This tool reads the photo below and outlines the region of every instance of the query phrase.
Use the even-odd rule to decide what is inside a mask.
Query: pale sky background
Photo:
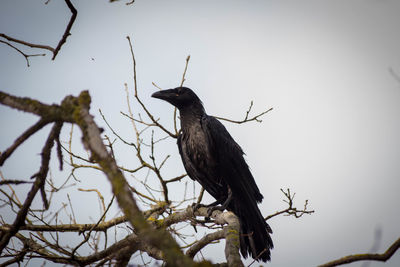
[[[89,89],[93,101],[91,110],[100,126],[106,127],[97,110],[101,108],[111,124],[127,139],[134,140],[130,123],[118,113],[126,110],[124,82],[132,89],[132,64],[126,35],[133,39],[137,62],[140,96],[171,130],[172,107],[149,96],[156,90],[151,81],[166,89],[179,85],[187,54],[191,57],[185,85],[194,89],[202,100],[208,114],[237,119],[243,118],[250,102],[254,99],[254,113],[273,107],[260,124],[254,122],[243,125],[224,123],[233,136],[247,154],[246,158],[265,198],[260,208],[263,214],[267,215],[285,207],[280,188],[289,188],[296,193],[296,204],[300,209],[307,198],[315,214],[298,219],[283,217],[271,219],[269,223],[274,231],[272,236],[275,246],[269,266],[314,266],[349,254],[369,252],[373,244],[376,229],[382,230],[379,252],[383,251],[400,236],[400,213],[398,193],[400,189],[400,84],[389,72],[390,67],[400,75],[400,0],[250,1],[175,1],[139,0],[127,7],[124,1],[111,4],[106,1],[72,1],[79,13],[70,36],[54,62],[50,56],[31,58],[31,67],[27,68],[24,58],[6,45],[0,44],[0,90],[16,95],[32,97],[46,103],[58,103],[67,95]],[[28,41],[56,46],[70,17],[70,12],[63,1],[32,1],[0,0],[0,32]],[[0,170],[9,179],[28,179],[40,166],[40,153],[49,127],[19,149]],[[37,118],[0,106],[0,148],[3,152]],[[98,206],[94,195],[75,190],[69,192],[78,217],[89,222],[88,216],[97,217]],[[102,174],[92,176],[82,171],[79,176],[82,181],[80,188],[98,188],[109,200],[111,187]],[[160,153],[173,154],[165,175],[181,174],[183,169],[174,140],[169,140]],[[134,150],[117,143],[119,163],[133,168]],[[224,261],[223,248],[217,245],[203,252],[204,256],[216,262]],[[400,253],[398,252],[386,263],[371,262],[369,266],[400,267]],[[53,179],[62,183],[68,174],[56,172],[57,165],[53,164]],[[66,190],[54,202],[54,210],[59,202],[67,202]],[[17,186],[22,200],[28,187]],[[70,127],[65,126],[63,136],[66,141]],[[77,152],[80,146],[77,134],[75,145]],[[361,261],[347,266],[362,266]],[[140,259],[133,259],[131,263],[140,263]]]

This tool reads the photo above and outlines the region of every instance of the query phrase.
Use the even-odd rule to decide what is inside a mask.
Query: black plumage
[[[238,216],[240,223],[240,250],[245,259],[248,255],[257,260],[270,261],[270,250],[274,247],[270,234],[272,230],[265,221],[257,205],[262,201],[263,197],[258,188],[246,162],[243,157],[244,152],[231,136],[221,122],[215,118],[206,114],[202,103],[195,93],[190,89],[185,87],[179,87],[174,89],[164,90],[155,93],[151,96],[166,101],[178,108],[180,113],[181,129],[178,139],[178,147],[185,168],[189,177],[199,182],[209,194],[217,200],[214,204],[222,204],[222,208],[232,211]]]

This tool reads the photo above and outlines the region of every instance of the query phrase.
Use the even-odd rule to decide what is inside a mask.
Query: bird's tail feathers
[[[241,205],[233,205],[239,208],[234,208],[233,211],[238,217],[240,222],[240,251],[244,258],[250,256],[257,261],[261,261],[265,262],[270,260],[270,251],[273,247],[273,243],[270,235],[272,231],[271,227],[266,223],[257,205],[256,204],[249,207],[241,208]]]

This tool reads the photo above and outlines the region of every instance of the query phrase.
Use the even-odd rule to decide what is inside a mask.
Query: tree
[[[47,125],[53,125],[41,152],[42,162],[38,172],[32,175],[32,179],[14,180],[4,177],[1,182],[2,208],[13,211],[15,215],[12,221],[2,220],[0,246],[5,265],[37,258],[59,263],[83,265],[116,263],[120,265],[126,264],[132,256],[146,252],[151,258],[176,266],[188,266],[197,264],[190,259],[199,254],[201,249],[220,239],[226,239],[226,256],[228,265],[241,265],[237,247],[233,241],[236,236],[228,235],[238,226],[234,215],[228,212],[213,214],[211,222],[201,218],[207,213],[202,208],[193,214],[190,203],[194,201],[199,202],[203,199],[203,191],[189,198],[187,193],[177,198],[170,193],[172,188],[186,179],[183,173],[169,178],[163,172],[170,156],[163,157],[157,148],[165,142],[173,143],[179,130],[177,126],[175,113],[173,119],[173,130],[168,130],[172,127],[161,124],[140,98],[136,81],[135,60],[133,56],[134,68],[134,99],[129,97],[127,84],[128,112],[122,114],[132,124],[137,140],[128,141],[112,128],[104,116],[104,121],[114,137],[110,137],[94,122],[90,110],[90,95],[83,91],[78,97],[68,96],[59,105],[46,105],[34,99],[21,98],[2,93],[0,97],[0,102],[7,106],[38,115],[40,120],[25,131],[0,157],[2,164],[13,155],[14,151],[34,134]],[[85,167],[94,172],[99,170],[107,176],[113,189],[114,195],[111,199],[105,199],[96,187],[84,190],[97,193],[102,212],[92,224],[79,221],[74,214],[78,209],[70,203],[55,208],[52,201],[59,192],[70,189],[69,179],[86,179],[76,173]],[[307,209],[307,200],[303,209],[297,209],[293,203],[294,194],[287,189],[282,191],[289,207],[266,217],[267,220],[282,214],[298,217],[314,212]],[[116,146],[122,144],[136,151],[137,165],[132,168],[119,167]],[[51,151],[55,144],[60,167],[68,174],[65,181],[51,175]],[[72,141],[75,134],[74,125],[80,128],[84,146],[89,152],[89,157],[81,156],[85,152],[72,150]],[[269,109],[255,116],[250,116],[252,103],[243,120],[227,120],[234,123],[257,122]],[[206,233],[202,238],[199,234],[185,246],[187,229],[180,229],[182,223],[192,227],[190,234],[206,229]],[[29,185],[26,200],[20,201],[15,193],[15,187]],[[110,243],[110,232],[120,232],[121,226],[127,233],[120,239]],[[72,17],[66,30],[59,49],[52,49],[54,59],[68,35],[74,21]],[[148,175],[145,171],[149,171],[158,182],[161,190],[153,188],[148,184]],[[114,197],[123,212],[122,216],[112,216],[109,212],[115,203]],[[384,256],[375,258],[388,259],[399,246],[397,240]],[[74,243],[66,245],[62,240],[72,234],[81,238]],[[44,208],[37,208],[34,203],[34,198],[40,191]],[[66,124],[72,124],[70,134],[64,141],[62,130]],[[133,99],[135,110],[141,109],[140,115],[131,111],[130,103]],[[134,174],[137,181],[125,177],[130,174]],[[182,191],[189,191],[186,182]],[[375,259],[372,257],[359,257],[359,259]],[[26,59],[29,67],[28,55],[22,53]],[[186,65],[181,84],[185,80]],[[200,264],[212,264],[204,261]],[[346,261],[340,260],[335,265]]]

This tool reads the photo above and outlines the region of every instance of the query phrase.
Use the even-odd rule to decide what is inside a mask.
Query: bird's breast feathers
[[[215,160],[215,156],[210,149],[209,145],[207,141],[207,137],[204,132],[200,129],[192,129],[189,131],[183,131],[182,136],[183,141],[182,144],[184,144],[182,147],[184,154],[188,155],[192,162],[196,163],[200,165],[206,165],[210,166]]]

